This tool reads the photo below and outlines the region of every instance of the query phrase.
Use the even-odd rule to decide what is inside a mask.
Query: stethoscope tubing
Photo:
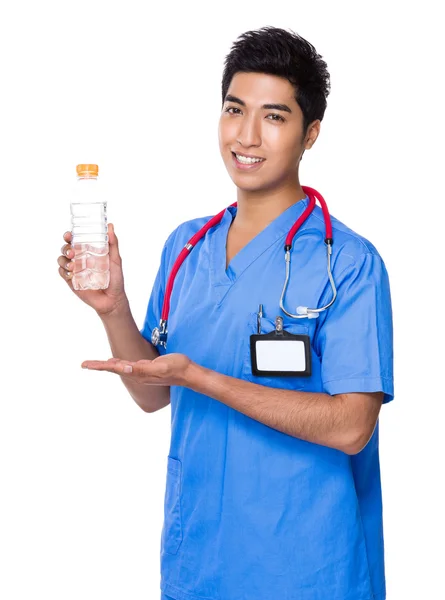
[[[294,319],[311,318],[315,318],[333,304],[337,296],[337,292],[331,269],[331,259],[333,239],[332,234],[332,226],[329,211],[326,203],[322,195],[316,190],[308,186],[302,186],[302,189],[308,194],[309,200],[308,206],[290,230],[286,239],[285,246],[285,262],[286,266],[285,279],[280,299],[280,307],[286,315]],[[333,294],[331,301],[323,307],[317,308],[310,308],[301,306],[297,307],[297,315],[286,310],[284,306],[284,298],[290,276],[291,249],[293,237],[315,208],[315,196],[320,202],[325,224],[325,241],[327,253],[327,270],[329,280]]]
[[[308,186],[302,186],[303,191],[309,196],[308,206],[289,231],[285,240],[286,277],[280,300],[280,308],[289,316],[296,318],[314,318],[322,311],[327,309],[335,300],[337,293],[331,271],[331,264],[330,260],[333,241],[331,220],[327,205],[321,194],[316,190]],[[283,305],[284,295],[288,284],[290,269],[290,252],[294,236],[315,208],[316,202],[316,197],[320,202],[325,224],[325,243],[327,247],[327,263],[328,275],[333,293],[333,297],[328,305],[318,309],[313,309],[306,307],[296,307],[303,310],[303,314],[294,315],[286,310]],[[160,328],[157,332],[164,340],[160,342],[165,345],[167,328],[167,322],[170,309],[170,300],[176,276],[182,264],[191,251],[207,232],[211,228],[218,224],[222,219],[227,209],[226,208],[213,217],[197,232],[191,237],[179,254],[173,266],[167,281],[160,321]],[[232,207],[237,206],[237,201],[229,206]],[[152,340],[156,339],[153,334]]]

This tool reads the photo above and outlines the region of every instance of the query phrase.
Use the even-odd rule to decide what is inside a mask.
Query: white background
[[[166,465],[169,443],[170,407],[149,415],[136,406],[117,375],[80,369],[82,360],[112,357],[104,328],[94,311],[75,297],[57,272],[63,233],[70,229],[69,192],[78,162],[99,163],[101,181],[109,186],[108,213],[119,239],[127,293],[137,325],[141,327],[163,244],[168,234],[182,221],[216,213],[236,200],[236,191],[220,157],[217,138],[223,61],[237,35],[269,24],[294,30],[314,44],[329,66],[332,88],[318,141],[301,162],[300,181],[321,191],[333,215],[376,244],[390,274],[395,328],[395,401],[382,409],[380,424],[388,600],[440,600],[445,595],[442,579],[444,551],[443,430],[443,245],[443,74],[444,42],[438,2],[290,2],[154,3],[131,1],[8,2],[0,14],[1,92],[0,176],[2,277],[1,292],[2,373],[0,415],[0,597],[6,599],[155,599],[159,598],[159,552]]]

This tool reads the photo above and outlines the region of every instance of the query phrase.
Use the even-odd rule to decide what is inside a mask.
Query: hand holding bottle
[[[118,240],[112,223],[108,223],[109,262],[110,274],[110,281],[107,289],[87,290],[75,290],[72,283],[73,269],[74,262],[70,262],[74,257],[74,251],[71,245],[72,237],[72,233],[68,231],[62,236],[66,243],[61,249],[62,255],[58,257],[59,271],[60,276],[67,281],[68,285],[76,296],[95,310],[99,316],[104,316],[120,309],[125,309],[130,306],[124,288],[124,281],[122,267],[122,260],[119,251]]]

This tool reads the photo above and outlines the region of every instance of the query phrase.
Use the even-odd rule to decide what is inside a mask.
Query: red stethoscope
[[[333,241],[331,220],[325,200],[317,190],[307,186],[302,186],[303,191],[309,196],[308,206],[289,231],[284,244],[286,271],[285,281],[280,300],[280,307],[286,315],[296,319],[307,318],[315,318],[334,303],[337,293],[331,270],[331,258]],[[321,308],[312,308],[301,306],[297,307],[297,314],[290,313],[283,307],[283,299],[289,280],[292,240],[298,230],[315,208],[316,198],[320,201],[325,225],[325,242],[327,249],[327,271],[333,294],[331,301]],[[178,255],[168,279],[163,304],[159,326],[154,328],[152,332],[151,341],[154,346],[163,345],[166,349],[167,335],[167,325],[170,306],[170,299],[176,274],[185,259],[197,243],[206,233],[212,227],[218,224],[224,216],[226,208],[208,221],[197,233],[193,235]],[[236,202],[229,206],[238,206]]]

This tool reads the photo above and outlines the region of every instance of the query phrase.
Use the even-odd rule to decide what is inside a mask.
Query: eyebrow
[[[261,109],[273,109],[287,112],[292,114],[292,111],[288,105],[282,104],[273,103],[270,103],[262,105]],[[232,102],[237,103],[243,106],[246,106],[246,103],[238,97],[228,94],[227,94],[224,101],[227,102]]]

